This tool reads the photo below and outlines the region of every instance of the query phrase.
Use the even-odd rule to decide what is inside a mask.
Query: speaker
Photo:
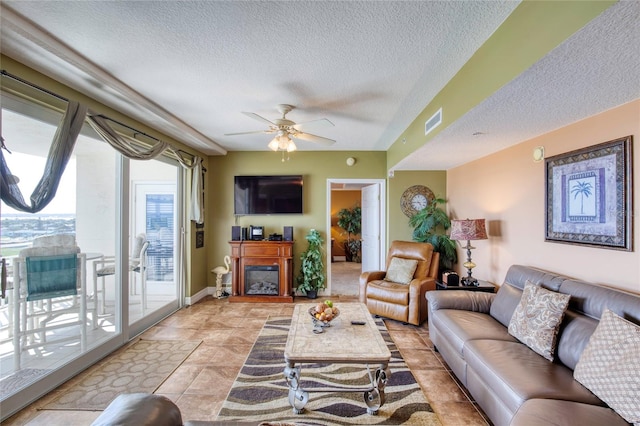
[[[241,227],[239,226],[232,226],[231,239],[233,241],[240,241],[241,239]]]
[[[248,239],[248,228],[244,227],[243,226],[241,234],[241,238],[243,241]]]
[[[283,237],[284,241],[293,241],[293,227],[291,226],[284,226]]]

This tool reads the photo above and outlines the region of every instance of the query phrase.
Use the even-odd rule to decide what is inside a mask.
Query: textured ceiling
[[[306,2],[221,1],[155,2],[2,1],[2,52],[206,153],[217,154],[238,150],[265,150],[271,136],[262,134],[229,137],[223,134],[264,129],[264,124],[240,113],[249,110],[270,119],[278,118],[277,103],[289,103],[298,107],[286,116],[297,123],[326,117],[336,125],[311,132],[338,141],[328,149],[305,141],[296,142],[300,150],[386,150],[471,56],[519,4],[513,1]],[[411,158],[402,161],[395,169],[412,170],[447,169],[640,96],[637,74],[639,2],[623,2],[615,5],[539,63],[441,133]],[[483,132],[481,145],[468,135],[478,131]],[[610,64],[623,57],[622,66]]]
[[[547,55],[529,69],[443,131],[413,154],[397,164],[396,170],[419,170],[448,169],[481,157],[639,98],[640,90],[640,2],[633,1],[620,3],[610,8]]]

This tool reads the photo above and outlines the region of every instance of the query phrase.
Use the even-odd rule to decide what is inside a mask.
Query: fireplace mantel
[[[245,240],[241,241],[230,241],[232,264],[232,293],[229,299],[230,302],[293,302],[292,290],[293,276],[293,241],[268,241],[264,240],[258,241]],[[260,266],[277,266],[279,270],[278,294],[271,295],[263,294],[248,294],[245,285],[245,269],[247,267]]]

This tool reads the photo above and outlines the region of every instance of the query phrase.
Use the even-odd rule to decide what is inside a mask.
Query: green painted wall
[[[296,261],[306,246],[304,238],[310,228],[319,229],[325,239],[325,250],[327,238],[326,219],[327,203],[327,179],[384,179],[386,175],[386,154],[382,152],[360,152],[354,153],[330,152],[294,152],[289,161],[282,163],[280,154],[271,152],[230,152],[225,156],[210,157],[205,191],[210,199],[209,209],[206,213],[206,243],[209,247],[209,269],[222,263],[223,256],[230,254],[229,241],[231,237],[231,227],[235,225],[246,227],[253,225],[265,225],[265,233],[281,233],[284,225],[294,226],[294,255]],[[233,217],[233,176],[250,174],[304,174],[304,195],[305,213],[301,215],[273,215]],[[438,198],[446,195],[446,171],[396,171],[394,177],[387,180],[387,240],[411,240],[412,229],[408,226],[408,219],[400,210],[400,198],[405,189],[413,185],[421,184],[430,188]],[[345,161],[348,156],[357,157],[357,163],[352,167],[346,166]],[[215,285],[213,274],[209,274],[209,286]]]
[[[235,151],[223,156],[210,156],[205,191],[210,200],[209,208],[205,215],[206,243],[209,247],[209,269],[222,264],[224,256],[230,254],[231,227],[235,225],[246,227],[250,225],[265,226],[265,234],[282,232],[285,225],[294,227],[294,271],[297,276],[300,255],[306,248],[305,236],[310,229],[314,228],[320,231],[325,241],[325,250],[328,234],[327,225],[327,179],[384,179],[386,175],[386,152],[374,151],[343,152],[339,151],[323,152],[298,151],[291,154],[289,161],[281,162],[281,154],[269,151],[261,152],[243,152]],[[303,200],[304,204],[304,215],[268,215],[235,217],[233,213],[233,180],[235,175],[277,175],[302,174],[304,178]],[[351,156],[356,158],[356,164],[350,167],[346,165],[346,159]],[[209,273],[209,286],[215,285],[215,277]]]
[[[422,146],[453,122],[526,70],[557,46],[613,4],[616,1],[538,1],[524,0],[496,31],[426,107],[388,150],[387,163],[389,169]],[[423,135],[425,122],[437,112],[442,107],[442,123],[427,136]]]
[[[403,240],[412,241],[412,228],[408,225],[409,219],[401,210],[400,205],[400,200],[403,193],[408,187],[415,185],[424,185],[431,189],[434,194],[437,198],[446,198],[446,171],[396,171],[393,178],[388,179],[387,183],[388,187],[388,231],[389,241],[398,240]]]

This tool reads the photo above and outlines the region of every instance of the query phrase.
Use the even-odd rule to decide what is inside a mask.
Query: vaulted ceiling
[[[280,118],[276,104],[290,104],[296,107],[286,118],[300,123],[327,117],[335,126],[309,128],[310,132],[337,141],[327,148],[305,140],[295,141],[300,150],[387,150],[418,115],[519,5],[517,1],[351,1],[347,2],[287,1],[119,1],[2,1],[1,52],[207,154],[224,155],[227,151],[264,150],[273,136],[260,133],[232,136],[225,134],[266,129],[267,124],[241,113],[250,111],[270,120]],[[435,170],[448,169],[640,97],[640,2],[624,1],[609,8],[541,60],[441,132],[411,156],[393,166],[398,170]]]

